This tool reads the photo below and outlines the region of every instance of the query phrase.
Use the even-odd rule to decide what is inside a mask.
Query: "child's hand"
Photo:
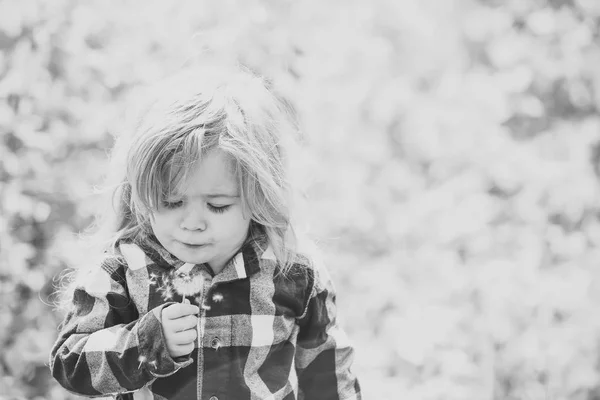
[[[162,325],[163,333],[168,351],[172,358],[189,355],[194,349],[194,342],[197,337],[197,331],[196,327],[198,322],[198,316],[199,309],[196,305],[177,303],[167,307],[162,310]]]

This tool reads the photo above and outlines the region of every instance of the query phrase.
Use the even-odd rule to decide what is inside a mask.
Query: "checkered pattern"
[[[88,396],[112,395],[122,399],[207,399],[213,396],[221,400],[268,399],[361,399],[358,380],[350,371],[354,351],[336,321],[335,295],[331,281],[326,271],[307,262],[297,263],[287,276],[279,275],[276,261],[264,240],[254,240],[245,245],[220,274],[214,276],[207,266],[201,267],[205,286],[201,296],[187,298],[201,307],[199,329],[200,335],[195,349],[190,356],[174,359],[168,354],[161,330],[161,311],[166,305],[183,300],[180,295],[163,290],[171,271],[183,263],[164,250],[154,237],[143,244],[121,243],[120,250],[124,262],[116,257],[107,258],[102,265],[83,279],[74,293],[72,308],[63,322],[58,339],[52,349],[50,363],[53,376],[69,391]]]

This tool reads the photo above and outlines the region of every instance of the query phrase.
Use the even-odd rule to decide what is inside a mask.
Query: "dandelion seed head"
[[[177,293],[183,296],[193,296],[197,294],[202,292],[203,287],[204,283],[204,279],[200,272],[199,268],[194,267],[188,272],[180,270],[176,271],[173,277],[172,284],[173,282],[173,287]]]

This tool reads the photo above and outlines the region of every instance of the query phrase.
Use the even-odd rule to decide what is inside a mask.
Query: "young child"
[[[285,144],[294,132],[286,109],[261,78],[241,68],[197,68],[169,80],[146,110],[132,134],[120,137],[112,154],[113,176],[118,180],[112,217],[102,221],[112,234],[99,265],[78,271],[69,289],[64,290],[69,309],[51,352],[50,365],[53,376],[68,391],[87,396],[111,395],[121,399],[290,399],[361,399],[359,384],[351,369],[353,350],[336,320],[335,292],[327,271],[297,246],[291,221],[292,187],[287,176]]]

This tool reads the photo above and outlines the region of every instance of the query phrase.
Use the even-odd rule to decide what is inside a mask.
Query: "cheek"
[[[154,216],[151,220],[151,225],[154,232],[159,234],[163,232],[167,232],[171,231],[176,224],[176,218],[172,215],[165,215],[159,214]]]
[[[236,212],[226,217],[220,222],[216,224],[217,229],[222,234],[233,239],[243,237],[246,233],[249,226],[250,220],[244,218],[241,212]]]

